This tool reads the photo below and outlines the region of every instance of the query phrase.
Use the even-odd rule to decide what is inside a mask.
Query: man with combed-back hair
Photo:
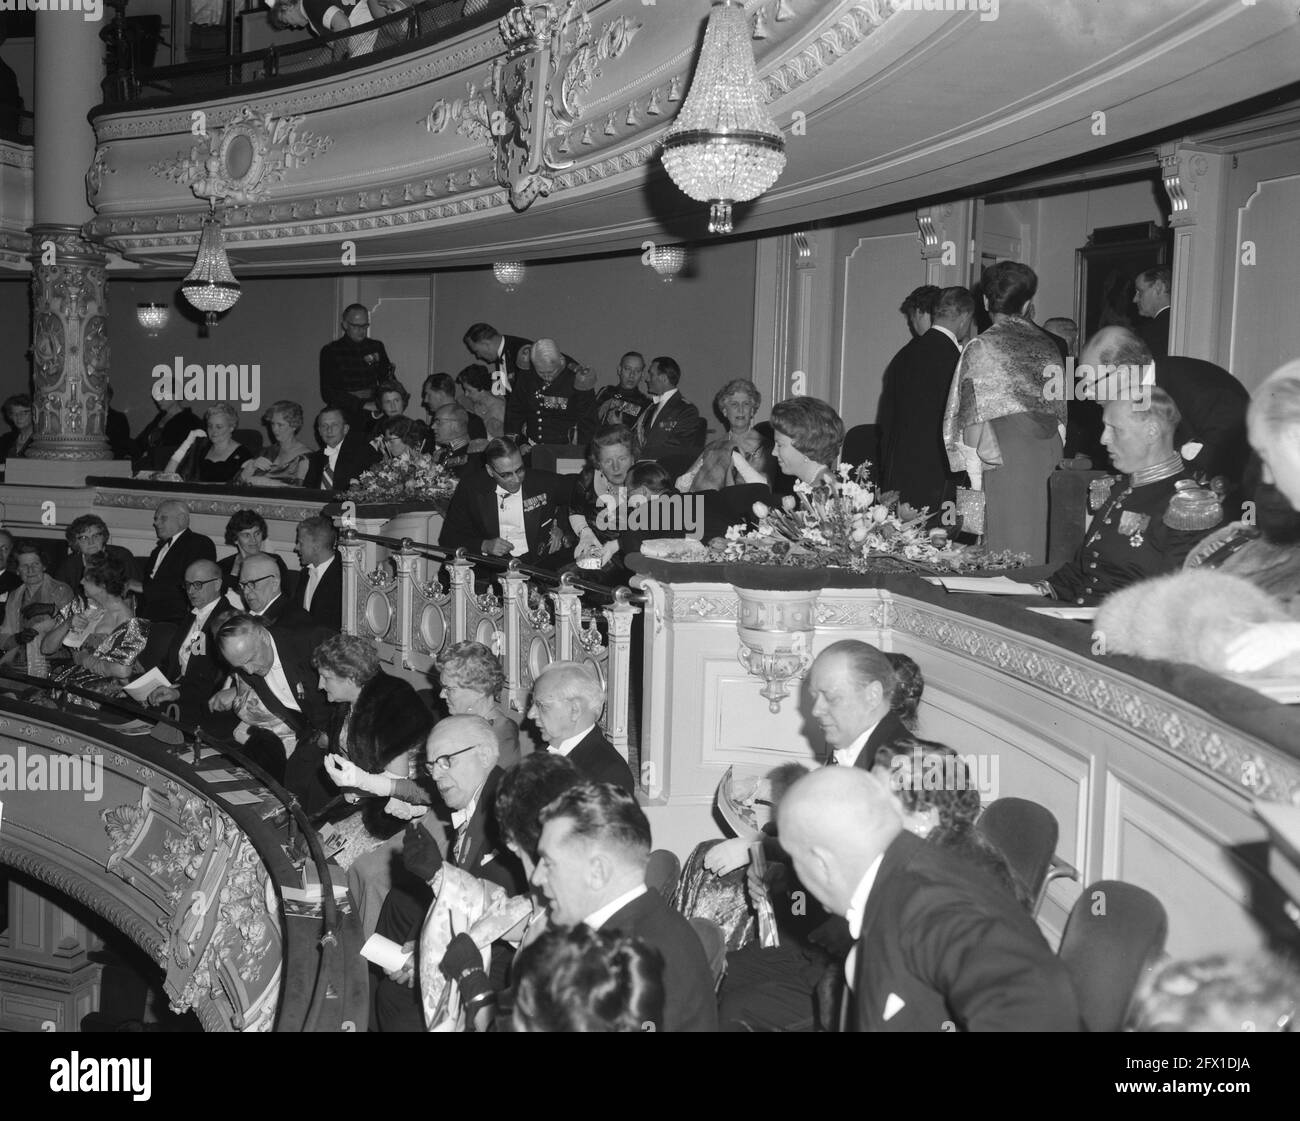
[[[601,731],[597,723],[605,704],[605,690],[590,667],[573,662],[553,662],[535,679],[529,714],[546,737],[551,752],[568,757],[589,780],[613,783],[631,794],[635,792],[635,782],[628,764]]]
[[[632,795],[608,783],[583,783],[568,790],[542,811],[538,862],[532,882],[547,898],[551,920],[559,927],[586,926],[636,937],[661,954],[665,963],[664,982],[665,1007],[663,1021],[654,1028],[669,1031],[716,1031],[717,1015],[712,975],[699,937],[684,917],[670,907],[655,890],[645,885],[645,870],[651,847],[650,825]]]
[[[638,458],[659,463],[674,478],[687,470],[703,450],[707,435],[707,424],[695,406],[685,399],[679,391],[682,372],[677,362],[669,356],[659,356],[651,361],[645,381],[645,390],[651,401],[641,414],[635,430]]]

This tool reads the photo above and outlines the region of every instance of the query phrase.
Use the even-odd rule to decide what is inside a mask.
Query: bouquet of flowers
[[[360,475],[341,497],[359,505],[410,502],[427,502],[435,508],[445,508],[457,484],[456,477],[435,464],[429,455],[386,459]]]
[[[860,572],[918,571],[944,573],[959,570],[1014,568],[1024,566],[1029,559],[1023,554],[988,552],[977,547],[954,544],[943,528],[927,529],[928,509],[916,510],[899,502],[897,492],[879,493],[871,486],[868,463],[855,468],[841,464],[836,479],[811,485],[801,481],[795,484],[795,495],[784,498],[779,510],[756,502],[757,527],[731,526],[725,537],[710,542],[711,559],[722,562],[815,567],[838,567]]]

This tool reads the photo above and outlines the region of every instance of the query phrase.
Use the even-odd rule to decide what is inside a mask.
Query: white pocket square
[[[894,1017],[905,1005],[905,1002],[897,995],[891,992],[888,996],[885,1005],[883,1013],[883,1020],[888,1021]]]

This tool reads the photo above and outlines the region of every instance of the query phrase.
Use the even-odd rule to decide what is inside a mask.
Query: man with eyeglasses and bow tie
[[[462,477],[450,502],[439,539],[440,547],[515,559],[555,571],[573,560],[573,548],[565,543],[562,516],[571,501],[572,482],[552,472],[526,466],[516,444],[505,438],[490,441],[484,452],[485,468]]]
[[[259,620],[264,626],[274,629],[302,629],[319,625],[312,615],[294,603],[282,590],[281,566],[276,557],[264,552],[247,557],[241,565],[238,587],[249,615]]]
[[[211,713],[207,708],[207,701],[218,688],[224,671],[217,654],[216,632],[231,609],[222,595],[222,573],[214,561],[200,560],[192,563],[185,571],[183,587],[193,612],[188,628],[178,628],[164,655],[160,668],[173,685],[156,687],[146,700],[150,707],[161,708],[173,703],[177,705],[181,722],[187,725],[198,725],[212,735],[228,735],[232,729],[230,718]]]

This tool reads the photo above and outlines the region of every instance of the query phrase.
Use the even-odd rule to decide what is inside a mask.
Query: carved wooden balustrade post
[[[518,564],[512,560],[509,568],[501,577],[501,582],[504,611],[502,626],[503,638],[499,652],[506,678],[508,696],[511,704],[517,711],[526,712],[531,684],[531,675],[525,680],[525,663],[529,644],[525,636],[525,627],[529,613],[529,584],[527,576],[518,571]]]
[[[421,555],[404,544],[402,549],[392,555],[397,574],[396,601],[393,605],[397,618],[396,643],[398,659],[403,669],[413,668],[410,656],[413,643],[413,625],[415,613],[415,568],[422,560]]]
[[[362,633],[360,616],[363,604],[357,602],[364,562],[365,545],[352,531],[345,527],[337,540],[343,563],[342,576],[342,625],[343,633],[357,635]]]
[[[451,603],[452,623],[451,642],[463,641],[470,637],[469,621],[470,617],[470,608],[474,595],[474,570],[472,562],[460,556],[448,567],[452,598]]]
[[[578,640],[581,628],[582,590],[570,584],[570,578],[567,574],[561,578],[560,586],[551,595],[554,605],[554,617],[556,630],[555,655],[557,660],[583,660]]]
[[[615,591],[613,604],[603,609],[607,624],[606,691],[607,695],[606,736],[624,758],[628,757],[631,661],[631,622],[641,609],[629,601],[629,589],[621,587]],[[644,787],[649,785],[643,767],[643,774],[638,777],[638,783]]]

